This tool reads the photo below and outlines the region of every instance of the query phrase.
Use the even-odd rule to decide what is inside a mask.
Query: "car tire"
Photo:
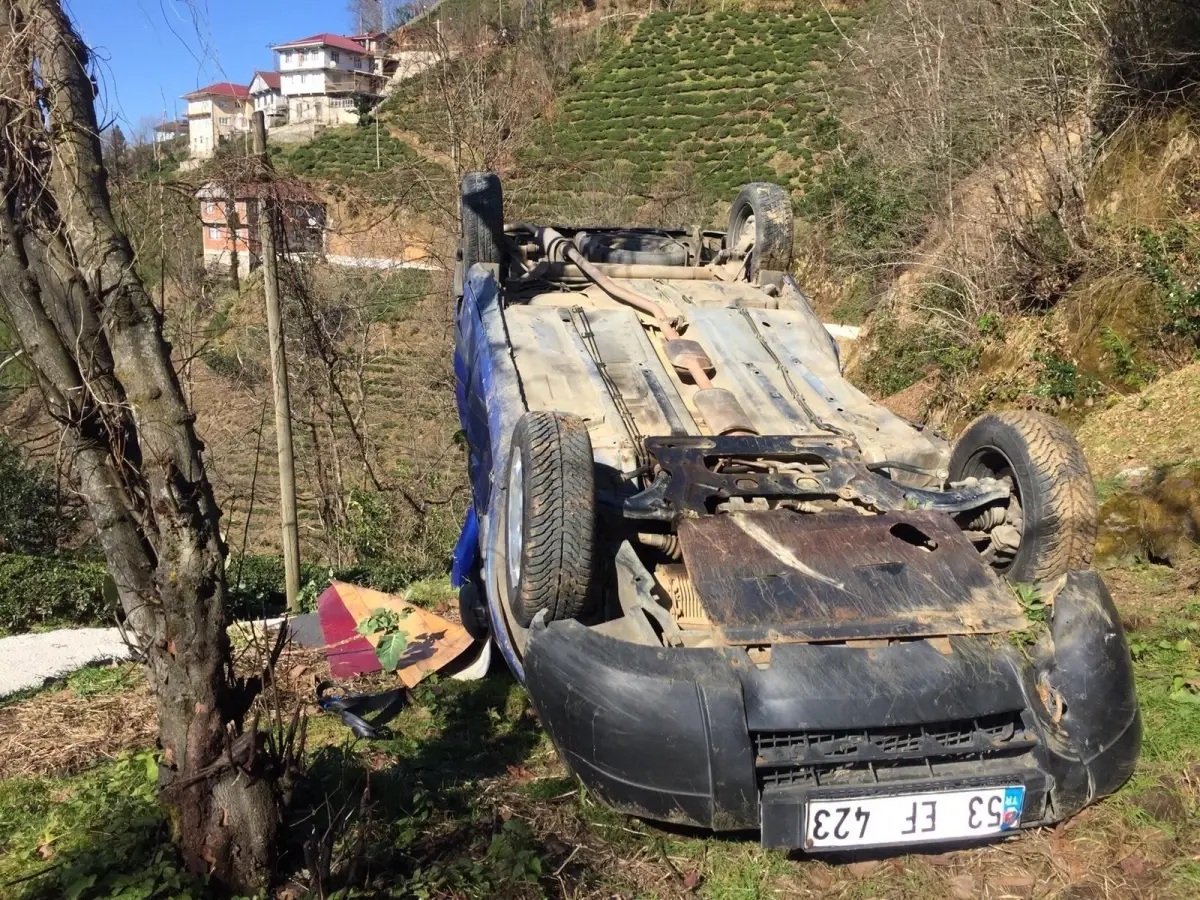
[[[507,473],[504,515],[505,569],[511,613],[518,624],[527,628],[544,609],[547,621],[577,618],[589,611],[592,591],[595,550],[594,464],[590,438],[582,418],[556,412],[530,411],[520,419],[514,432]]]
[[[492,172],[474,172],[465,174],[461,183],[460,205],[462,241],[462,270],[465,275],[475,263],[495,264],[503,267],[506,261],[504,236],[503,197],[500,179]]]
[[[1014,555],[1002,564],[993,563],[997,571],[1016,583],[1048,582],[1091,563],[1098,529],[1097,501],[1093,482],[1084,454],[1071,432],[1061,423],[1046,415],[1028,411],[1006,411],[982,415],[969,425],[956,442],[949,465],[950,481],[961,481],[970,477],[1009,477],[1012,481],[1021,515],[1020,540]]]
[[[479,586],[474,580],[468,580],[458,588],[458,603],[460,622],[469,635],[476,640],[481,640],[488,637],[490,630],[484,602]]]
[[[752,255],[749,275],[753,281],[760,271],[790,272],[793,259],[793,213],[790,197],[782,187],[768,183],[751,183],[743,187],[732,204],[726,238],[726,248],[736,249],[752,240]]]

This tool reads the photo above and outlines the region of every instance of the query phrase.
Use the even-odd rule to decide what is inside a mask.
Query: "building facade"
[[[154,127],[154,143],[158,144],[170,142],[178,138],[186,138],[189,134],[189,123],[186,121],[180,121],[164,122]]]
[[[221,81],[183,96],[188,103],[186,117],[188,122],[189,156],[196,159],[204,159],[213,156],[221,140],[236,134],[249,132],[251,107],[248,86]]]
[[[368,49],[368,43],[376,47],[382,39],[377,35],[362,35],[358,39],[334,34],[324,33],[275,46],[281,93],[287,104],[289,124],[310,122],[331,125],[348,124],[358,121],[354,100],[361,95],[378,96],[386,80],[373,52]]]
[[[232,263],[232,254],[236,247],[239,274],[245,275],[261,265],[260,216],[267,190],[275,198],[280,214],[279,253],[284,256],[299,257],[323,254],[325,235],[325,206],[306,187],[298,183],[278,181],[264,185],[258,184],[225,186],[212,182],[203,185],[196,194],[200,204],[204,266],[212,272],[228,272]],[[230,202],[236,215],[231,224]]]
[[[267,128],[287,123],[287,102],[281,91],[281,77],[278,72],[256,71],[248,88],[253,112],[263,111]]]

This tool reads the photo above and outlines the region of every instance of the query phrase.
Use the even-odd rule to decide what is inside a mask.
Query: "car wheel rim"
[[[519,582],[521,571],[521,556],[523,541],[523,460],[519,448],[514,448],[510,470],[507,494],[506,523],[506,563],[510,584],[515,591]]]
[[[739,226],[733,249],[748,252],[752,249],[755,243],[756,229],[755,215],[751,212],[742,217]]]
[[[1016,547],[1001,551],[989,540],[989,546],[980,549],[984,558],[997,572],[1006,573],[1014,564],[1024,538],[1024,515],[1020,487],[1012,463],[1004,453],[995,447],[984,447],[977,451],[967,462],[964,473],[967,477],[990,478],[1006,483],[1009,487],[1010,496],[1004,520],[1018,529],[1020,536]]]

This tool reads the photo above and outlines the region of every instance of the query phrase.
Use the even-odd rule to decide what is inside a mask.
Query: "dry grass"
[[[18,776],[63,775],[77,771],[100,760],[112,759],[122,752],[145,749],[153,745],[157,726],[155,706],[141,670],[125,667],[131,674],[132,686],[117,693],[88,693],[72,686],[40,692],[29,698],[0,707],[0,780]]]
[[[1110,408],[1092,415],[1079,430],[1078,436],[1086,451],[1094,476],[1099,479],[1109,478],[1130,467],[1170,464],[1200,457],[1200,364],[1192,364],[1162,378],[1139,393],[1122,399]]]

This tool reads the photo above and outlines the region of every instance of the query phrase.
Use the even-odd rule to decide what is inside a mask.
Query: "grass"
[[[309,726],[310,778],[287,818],[299,839],[339,822],[330,833],[334,865],[325,887],[348,897],[675,897],[688,895],[715,900],[766,900],[777,897],[900,898],[951,897],[1148,897],[1179,900],[1196,896],[1200,834],[1200,604],[1192,587],[1200,573],[1200,552],[1173,568],[1138,562],[1103,573],[1126,618],[1145,730],[1138,770],[1125,788],[1056,828],[1032,831],[1000,844],[946,853],[911,853],[888,858],[803,858],[759,847],[751,835],[714,836],[702,831],[656,825],[619,814],[594,799],[565,769],[537,720],[524,689],[502,671],[474,684],[430,679],[415,689],[386,741],[356,742],[334,716],[316,715]],[[0,894],[24,900],[77,895],[90,898],[207,896],[202,886],[180,872],[151,782],[153,755],[135,749],[65,776],[43,769],[36,775],[0,779],[0,886]],[[64,687],[40,692],[15,704],[118,702],[143,688],[135,665],[77,672]],[[412,599],[423,604],[449,602],[453,592],[436,579],[411,586]],[[301,682],[318,674],[311,671],[282,687],[309,703]],[[54,740],[74,741],[68,710]],[[299,847],[287,847],[284,869],[295,869]],[[1023,605],[1033,612],[1038,598],[1020,590]],[[387,683],[375,680],[353,688],[370,691]],[[354,872],[350,857],[371,861]]]
[[[142,681],[143,675],[140,666],[132,662],[111,666],[87,666],[68,675],[66,679],[66,686],[77,696],[82,698],[123,693],[129,690]]]

